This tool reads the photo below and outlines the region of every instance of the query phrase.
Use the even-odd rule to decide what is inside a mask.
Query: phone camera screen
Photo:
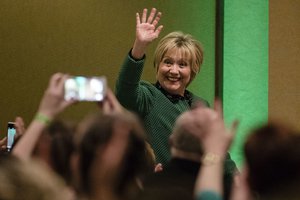
[[[101,101],[104,99],[106,87],[106,79],[101,77],[89,77],[78,76],[67,79],[65,82],[65,98],[66,100],[70,100],[89,101]]]
[[[10,151],[14,142],[14,138],[16,133],[16,130],[13,122],[9,122],[8,124],[7,135],[7,147],[8,151]]]

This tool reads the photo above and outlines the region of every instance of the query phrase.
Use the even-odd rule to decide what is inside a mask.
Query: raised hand
[[[161,17],[161,12],[157,12],[155,8],[152,8],[151,12],[147,20],[147,9],[145,9],[143,10],[142,19],[140,19],[140,17],[139,13],[136,13],[136,35],[137,39],[141,42],[147,43],[151,42],[158,37],[161,30],[163,26],[162,25],[157,28],[156,27]]]
[[[231,129],[227,129],[224,122],[222,115],[222,107],[220,101],[215,101],[215,109],[204,107],[200,105],[195,107],[194,109],[186,113],[182,114],[180,122],[182,126],[192,134],[198,137],[203,147],[205,152],[209,152],[217,154],[221,156],[225,156],[228,149],[232,140],[237,125],[236,121],[233,125]]]
[[[58,114],[64,110],[67,106],[71,105],[75,101],[66,101],[64,98],[64,83],[68,76],[68,75],[60,73],[55,73],[51,78],[47,89],[45,92],[40,104],[38,112],[50,118],[53,118]]]
[[[238,123],[236,120],[228,130],[226,127],[223,118],[223,112],[221,104],[221,101],[217,100],[215,100],[214,110],[207,110],[204,112],[207,119],[206,133],[204,135],[201,139],[205,151],[220,154],[220,155],[224,154],[224,157],[232,141],[234,134],[235,134]]]
[[[237,124],[235,122],[231,130],[228,130],[225,126],[222,114],[222,108],[220,100],[215,100],[215,109],[205,108],[201,107],[196,108],[191,111],[193,114],[195,119],[197,119],[192,132],[190,132],[199,138],[204,150],[204,154],[201,160],[202,164],[201,169],[198,175],[195,188],[195,193],[202,195],[204,191],[213,191],[218,196],[223,197],[223,187],[222,183],[224,163],[227,153],[229,147],[233,138]],[[196,131],[198,126],[198,132]],[[198,197],[201,199],[202,196]]]
[[[76,101],[66,101],[64,98],[64,83],[68,76],[68,75],[60,73],[55,73],[50,79],[48,87],[45,91],[43,96],[40,102],[39,108],[36,116],[30,124],[22,137],[13,149],[12,153],[19,158],[25,160],[29,159],[40,136],[42,132],[51,121],[55,117],[60,113],[68,106]]]
[[[23,118],[19,116],[18,115],[15,119],[16,136],[17,137],[18,137],[24,134],[26,130],[25,128],[25,124]]]
[[[7,141],[7,137],[4,137],[4,138],[0,140],[0,155],[2,152],[6,152]]]
[[[136,13],[136,39],[133,48],[132,52],[132,56],[136,58],[140,58],[144,56],[145,50],[149,43],[150,43],[159,36],[160,33],[163,27],[162,25],[161,25],[157,27],[157,25],[161,17],[162,13],[157,11],[155,8],[152,8],[150,14],[147,19],[147,11],[146,7],[143,11],[141,18],[139,13]]]
[[[111,90],[112,89],[108,88],[106,94],[106,98],[102,101],[104,102],[99,102],[99,104],[98,104],[102,109],[104,114],[110,114],[121,113],[125,111],[125,110],[118,101],[114,94]]]

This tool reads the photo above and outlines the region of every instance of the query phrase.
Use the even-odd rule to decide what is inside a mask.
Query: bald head
[[[184,151],[194,153],[201,154],[202,156],[203,152],[202,147],[200,142],[202,137],[204,137],[207,132],[208,125],[213,119],[217,117],[217,112],[211,109],[200,106],[185,112],[180,115],[177,119],[172,133],[170,137],[170,141],[171,147]]]

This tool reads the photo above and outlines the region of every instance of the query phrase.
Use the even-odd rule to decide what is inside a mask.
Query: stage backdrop
[[[224,61],[223,72],[223,95],[224,113],[225,119],[228,125],[236,119],[240,121],[237,133],[231,149],[231,155],[239,167],[243,161],[243,154],[242,150],[245,139],[251,130],[267,122],[268,118],[268,52],[269,48],[268,43],[269,9],[269,4],[268,0],[250,0],[246,1],[234,0],[224,0],[224,50],[223,57]]]

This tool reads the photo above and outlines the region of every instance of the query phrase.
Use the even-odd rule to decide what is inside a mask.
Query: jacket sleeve
[[[150,83],[145,82],[140,80],[144,66],[145,56],[140,60],[135,60],[131,57],[129,53],[126,57],[120,71],[116,84],[115,93],[116,91],[116,96],[120,103],[127,109],[135,112],[142,116],[147,114],[153,103],[154,96],[153,92],[149,89]]]

